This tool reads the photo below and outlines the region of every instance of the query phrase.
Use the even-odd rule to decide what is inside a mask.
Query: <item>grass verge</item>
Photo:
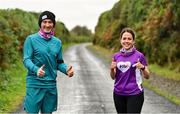
[[[16,110],[22,102],[23,99],[25,94],[25,77],[26,71],[22,63],[22,62],[18,61],[20,62],[17,62],[15,66],[10,68],[6,73],[11,76],[11,78],[6,85],[6,88],[0,90],[1,91],[0,94],[0,112],[6,113],[8,112],[12,112]]]
[[[177,80],[175,81],[180,81],[180,73],[178,73],[172,70],[170,70],[167,68],[158,66],[157,64],[150,64],[149,67],[149,69],[155,73],[160,76],[162,76],[168,79]]]

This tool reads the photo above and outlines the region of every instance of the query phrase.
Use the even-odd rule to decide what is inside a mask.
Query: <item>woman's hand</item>
[[[144,78],[149,79],[150,75],[150,73],[147,66],[144,66],[140,61],[138,57],[137,63],[136,63],[132,66],[135,67],[141,70],[143,74]]]
[[[145,66],[140,62],[139,57],[137,61],[133,66],[134,67],[135,67],[139,69],[145,69]]]
[[[110,68],[110,75],[113,80],[115,79],[116,69],[116,62],[113,57],[112,60]]]

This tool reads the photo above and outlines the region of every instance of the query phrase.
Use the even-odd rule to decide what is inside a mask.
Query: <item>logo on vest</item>
[[[131,64],[129,61],[125,61],[127,62],[118,62],[117,64],[117,68],[124,73],[125,72],[130,68]]]

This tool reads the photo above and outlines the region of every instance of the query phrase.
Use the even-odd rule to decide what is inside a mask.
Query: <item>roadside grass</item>
[[[155,73],[156,74],[160,76],[162,76],[168,79],[175,80],[176,81],[180,81],[180,73],[175,72],[177,71],[170,70],[167,68],[158,66],[157,64],[150,64],[149,67],[149,69]]]
[[[149,66],[149,70],[157,75],[173,80],[180,81],[180,73],[178,73],[174,71],[168,69],[168,68],[157,66],[159,65],[154,64],[150,64]],[[96,55],[102,59],[104,59],[106,62],[110,63],[111,61],[112,56],[114,52],[111,51],[102,47],[94,45],[89,45],[87,48],[91,51]],[[176,104],[180,105],[180,99],[178,97],[171,95],[167,91],[163,91],[160,89],[149,83],[148,84],[148,80],[144,80],[143,85],[148,88],[154,91],[160,95],[163,96]]]
[[[18,61],[16,64],[16,66],[9,69],[8,68],[7,74],[11,76],[11,80],[6,84],[6,88],[0,90],[1,91],[0,94],[0,112],[3,113],[9,113],[14,111],[18,109],[16,108],[20,106],[18,105],[21,105],[23,99],[25,94],[25,77],[26,71],[22,63],[23,62]]]

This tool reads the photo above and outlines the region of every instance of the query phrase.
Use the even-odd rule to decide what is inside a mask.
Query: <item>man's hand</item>
[[[44,69],[45,65],[43,65],[38,69],[37,74],[37,76],[42,77],[43,77],[45,73]]]
[[[74,75],[74,70],[73,72],[72,66],[69,66],[67,70],[67,74],[70,78],[71,77]]]

